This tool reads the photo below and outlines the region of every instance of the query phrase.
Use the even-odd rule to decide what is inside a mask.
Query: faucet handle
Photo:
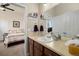
[[[59,33],[58,35],[58,39],[61,39],[61,35]]]

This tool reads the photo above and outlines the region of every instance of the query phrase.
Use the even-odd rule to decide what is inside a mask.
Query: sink
[[[52,35],[46,35],[44,36],[39,38],[40,41],[45,43],[49,43],[53,41],[54,39],[50,36]]]

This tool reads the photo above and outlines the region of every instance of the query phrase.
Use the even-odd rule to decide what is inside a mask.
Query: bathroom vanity
[[[59,56],[59,54],[55,53],[55,52],[50,50],[50,49],[47,48],[35,41],[30,38],[28,38],[29,40],[29,55],[32,56]]]
[[[66,44],[63,43],[66,43],[62,40],[53,41],[49,42],[45,42],[39,39],[41,36],[38,35],[34,33],[30,33],[28,36],[28,41],[29,45],[28,43],[29,50],[28,48],[29,52],[29,55],[32,56],[71,56],[71,55],[68,50],[68,47],[64,45]]]

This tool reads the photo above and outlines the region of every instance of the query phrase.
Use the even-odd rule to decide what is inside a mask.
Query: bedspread
[[[5,37],[4,43],[7,44],[11,42],[20,41],[20,40],[24,40],[24,33],[9,33],[11,34],[7,34],[9,35]]]

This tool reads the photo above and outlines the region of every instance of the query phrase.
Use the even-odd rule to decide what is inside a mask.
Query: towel
[[[75,39],[72,40],[72,39],[65,42],[65,45],[68,46],[71,44],[79,45],[79,39],[75,38]]]

